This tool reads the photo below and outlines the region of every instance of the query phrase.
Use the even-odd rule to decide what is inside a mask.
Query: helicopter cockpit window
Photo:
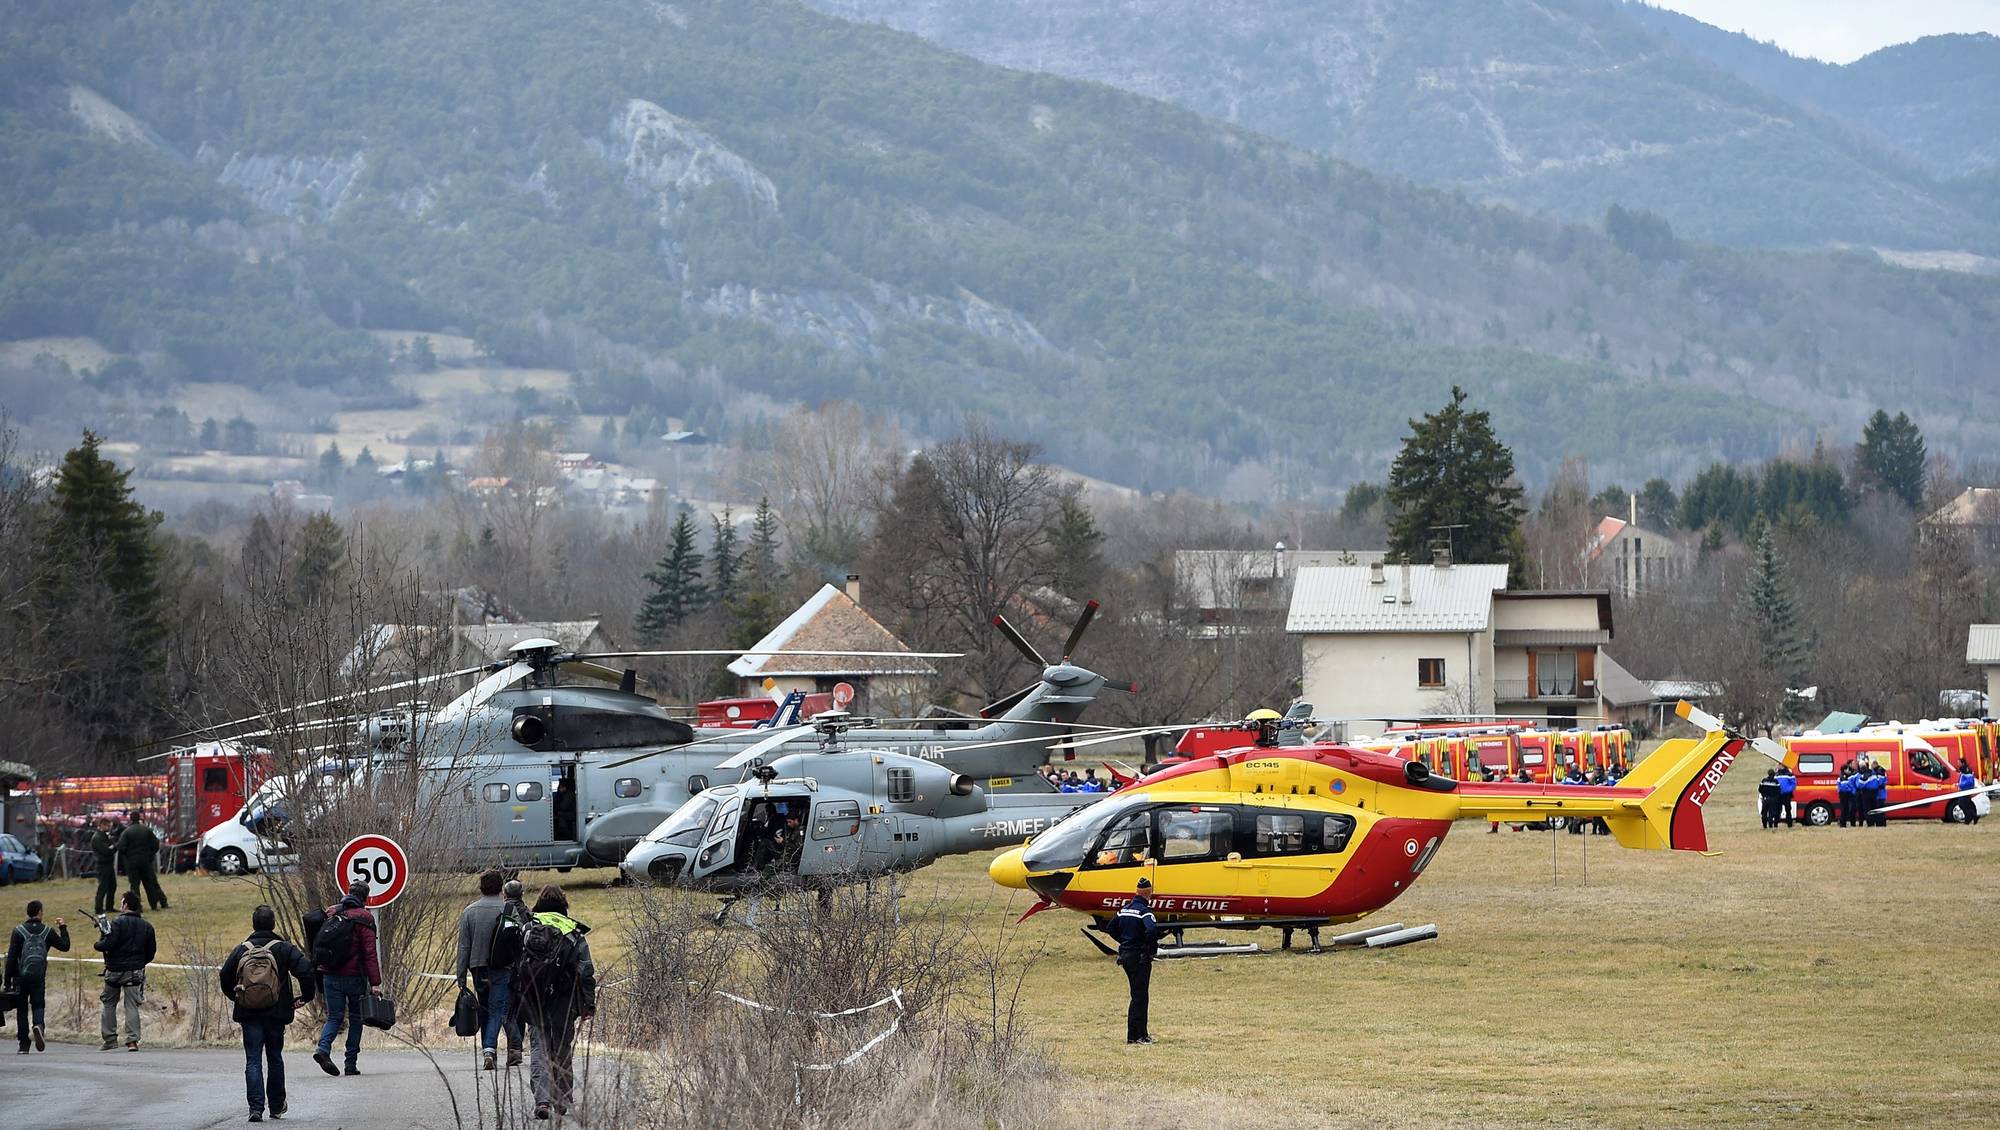
[[[510,794],[510,787],[504,783],[489,783],[482,787],[482,797],[486,802],[495,803],[502,803],[508,801]]]
[[[517,801],[529,802],[538,801],[543,798],[545,789],[540,781],[527,781],[518,783],[515,787],[514,794]]]
[[[698,797],[686,804],[648,837],[655,842],[662,842],[679,846],[693,847],[700,844],[719,803],[712,798]]]
[[[1254,820],[1252,842],[1252,854],[1264,856],[1298,854],[1305,851],[1305,815],[1297,813],[1257,813]]]
[[[1198,805],[1160,809],[1157,814],[1160,846],[1159,859],[1165,863],[1185,862],[1224,857],[1232,850],[1234,819],[1232,811],[1220,806]]]
[[[1034,837],[1024,854],[1024,862],[1031,871],[1053,870],[1080,866],[1085,862],[1087,851],[1102,830],[1119,818],[1145,806],[1147,798],[1139,794],[1116,796],[1075,813]]]
[[[1354,819],[1344,815],[1327,815],[1322,817],[1320,825],[1320,839],[1319,850],[1326,853],[1338,853],[1345,850],[1355,826]]]
[[[1092,856],[1090,866],[1094,868],[1102,868],[1137,865],[1145,862],[1150,853],[1152,820],[1149,811],[1138,811],[1125,816],[1113,824]]]
[[[860,812],[858,802],[852,801],[823,802],[815,809],[812,839],[819,840],[849,837],[858,833]]]

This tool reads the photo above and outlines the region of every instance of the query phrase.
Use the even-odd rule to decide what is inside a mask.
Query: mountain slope
[[[581,411],[622,413],[640,405],[728,429],[742,391],[795,401],[848,396],[934,436],[974,409],[1080,470],[1136,486],[1200,486],[1253,496],[1377,475],[1408,420],[1465,383],[1520,443],[1531,474],[1576,451],[1615,473],[1676,472],[1709,455],[1764,455],[1820,426],[1849,430],[1878,403],[1913,409],[1942,450],[2000,437],[2000,408],[1958,402],[2000,346],[2000,288],[1985,280],[1897,271],[1866,257],[1743,253],[1684,245],[1639,218],[1612,233],[1543,221],[1389,180],[1102,86],[997,70],[880,28],[838,22],[776,0],[636,5],[603,1],[499,12],[467,0],[412,5],[113,4],[27,3],[0,53],[0,335],[91,334],[142,359],[149,377],[371,388],[383,366],[362,330],[466,331],[505,361],[578,369]],[[135,124],[111,136],[75,109],[74,87],[90,91]]]
[[[1993,218],[1972,215],[1873,145],[1664,42],[1614,0],[1431,0],[1418,4],[1365,0],[985,0],[808,0],[831,14],[886,23],[995,63],[1097,81],[1160,98],[1370,167],[1561,215],[1594,219],[1612,202],[1653,211],[1698,238],[1743,245],[1811,246],[1831,243],[1993,251],[2000,246]]]
[[[1936,177],[1959,178],[2000,166],[2000,38],[1986,33],[1932,36],[1882,49],[1843,66],[1793,56],[1774,45],[1720,29],[1668,10],[1633,3],[1632,16],[1710,62],[1779,97],[1817,109],[1907,153]]]

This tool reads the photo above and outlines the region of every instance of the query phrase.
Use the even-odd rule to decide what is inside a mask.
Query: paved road
[[[244,1125],[247,1114],[241,1050],[206,1049],[99,1052],[94,1045],[50,1044],[46,1053],[16,1056],[11,1029],[0,1052],[0,1108],[12,1126],[138,1126],[156,1130],[175,1130]],[[450,1092],[455,1092],[466,1128],[480,1125],[474,1094],[479,1082],[468,1055],[455,1054],[441,1062],[450,1076],[450,1091],[427,1059],[414,1051],[363,1051],[360,1077],[326,1077],[311,1060],[309,1047],[287,1046],[285,1057],[290,1113],[276,1125],[319,1128],[409,1127],[413,1130],[451,1130],[460,1124],[454,1119]],[[517,1089],[526,1085],[525,1071],[517,1069],[507,1079]],[[489,1093],[486,1125],[494,1124]]]

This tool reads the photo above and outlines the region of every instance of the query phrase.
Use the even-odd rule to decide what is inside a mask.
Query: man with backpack
[[[149,909],[157,911],[168,908],[168,902],[157,876],[158,853],[161,845],[157,834],[134,813],[130,822],[118,837],[116,845],[117,854],[126,871],[129,891],[136,894],[143,885]]]
[[[332,1043],[345,1018],[347,1025],[344,1074],[357,1077],[363,1025],[362,1000],[381,984],[377,947],[377,922],[365,905],[370,889],[365,881],[356,880],[337,905],[326,909],[324,921],[313,938],[313,965],[321,975],[328,1016],[319,1038],[314,1060],[327,1075],[343,1074],[331,1058]]]
[[[531,1081],[536,1104],[534,1117],[546,1121],[553,1113],[567,1113],[574,1090],[573,1049],[577,1024],[594,1016],[596,987],[594,965],[585,936],[590,928],[568,917],[569,902],[560,888],[552,884],[544,887],[535,904],[533,918],[522,932],[521,951],[513,969],[514,1009],[525,1019],[533,1055]]]
[[[241,1026],[246,1060],[245,1075],[250,1122],[261,1122],[267,1107],[273,1119],[282,1118],[287,1109],[282,1043],[285,1029],[295,1018],[296,1005],[312,1001],[312,960],[304,951],[275,934],[276,914],[270,905],[259,905],[252,911],[252,933],[227,956],[219,971],[220,990],[233,1002],[233,1020]]]
[[[509,1007],[503,1011],[502,1026],[506,1038],[507,1050],[506,1067],[518,1067],[524,1064],[525,1020],[517,1004],[519,979],[517,975],[510,975]],[[519,879],[510,879],[503,885],[503,898],[505,917],[519,928],[512,940],[515,960],[514,964],[518,964],[520,935],[534,917],[524,899],[524,886]]]
[[[27,919],[12,930],[5,961],[3,982],[20,993],[15,1017],[19,1035],[19,1054],[29,1054],[31,1042],[35,1051],[46,1051],[44,1031],[47,955],[51,948],[63,951],[70,950],[70,939],[64,919],[58,917],[53,930],[42,921],[43,903],[32,899],[26,906]]]
[[[509,1009],[512,967],[520,951],[521,933],[526,917],[514,918],[502,896],[503,876],[499,869],[490,869],[479,876],[480,897],[466,907],[459,920],[455,974],[461,991],[473,993],[478,1003],[478,1020],[483,1070],[496,1070],[498,1036]],[[509,1031],[509,1062],[516,1065],[520,1059],[518,1030]]]
[[[111,920],[93,947],[104,956],[101,1024],[102,1051],[115,1050],[118,1040],[118,1005],[123,1000],[126,1032],[126,1050],[135,1052],[139,1049],[141,1030],[141,1007],[143,1003],[147,966],[156,958],[157,944],[154,929],[140,914],[140,896],[136,890],[127,890],[122,897],[124,913]]]

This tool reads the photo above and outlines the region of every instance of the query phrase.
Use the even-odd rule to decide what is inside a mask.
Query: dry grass
[[[1735,773],[1710,821],[1715,858],[1622,851],[1603,838],[1555,835],[1557,874],[1551,874],[1549,833],[1486,835],[1482,825],[1462,824],[1423,880],[1391,909],[1391,920],[1439,923],[1440,940],[1387,952],[1163,962],[1154,975],[1155,1046],[1137,1050],[1122,1044],[1123,975],[1076,934],[1077,917],[1044,913],[1020,927],[1019,944],[1051,946],[1026,987],[1032,1028],[1071,1077],[1047,1122],[1079,1126],[1550,1125],[1989,1124],[1991,1052],[2000,1028],[1983,986],[2000,917],[2000,828],[1990,821],[1973,830],[1915,821],[1877,830],[1760,830],[1753,815],[1750,771]],[[156,918],[165,954],[183,932],[234,943],[243,933],[253,889],[237,881],[168,878],[176,908]],[[987,934],[1008,928],[1027,900],[989,885],[981,856],[947,861],[914,877],[919,893],[937,890]],[[582,874],[526,877],[564,881],[605,965],[623,964],[618,907],[630,896]],[[75,882],[44,884],[34,892],[55,907],[87,905],[89,888]]]

